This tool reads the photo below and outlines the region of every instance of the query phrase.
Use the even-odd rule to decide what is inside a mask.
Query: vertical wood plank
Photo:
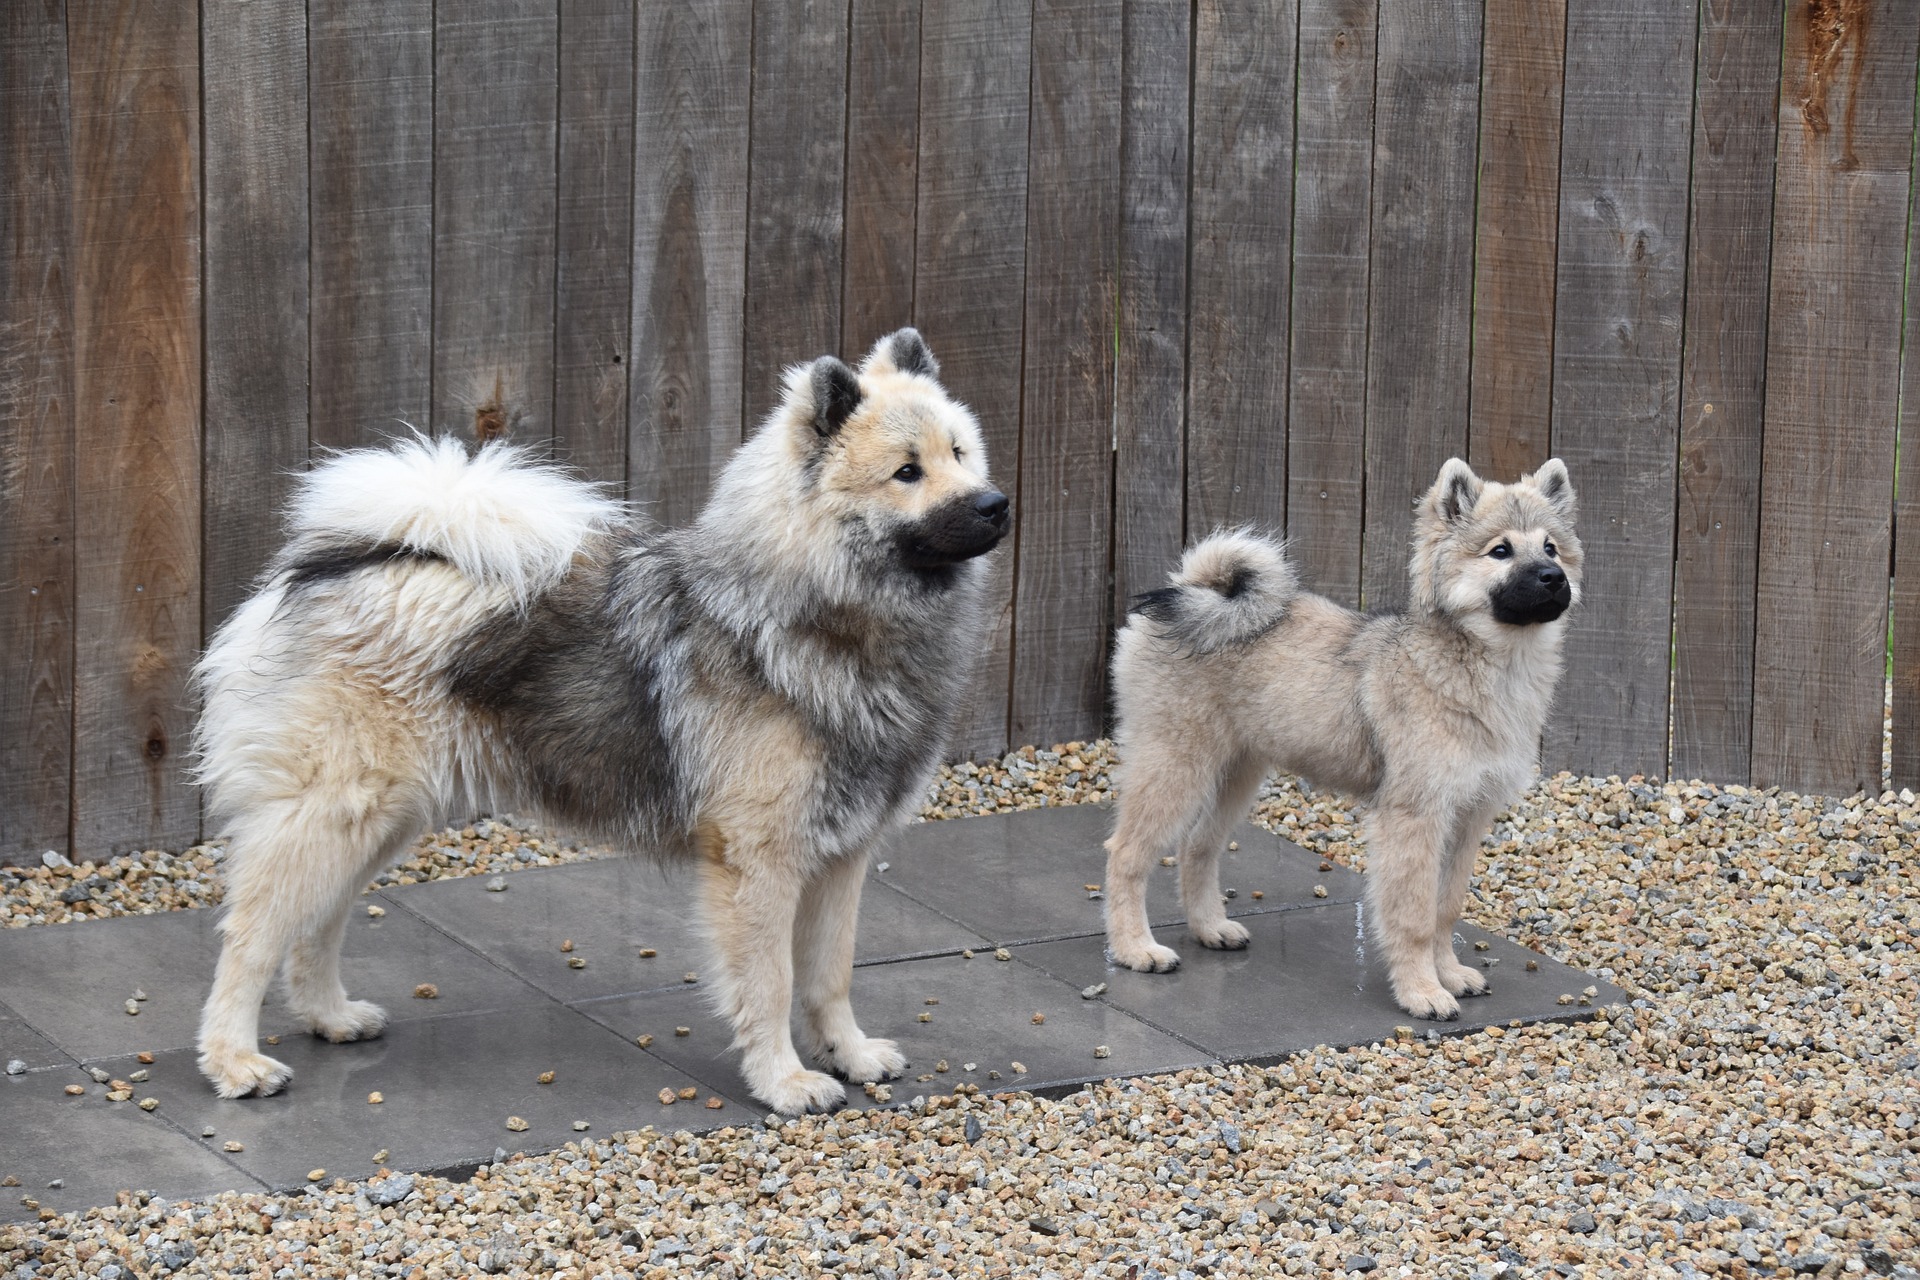
[[[433,246],[433,0],[385,0],[375,6],[352,0],[308,0],[310,186],[311,192],[309,436],[311,445],[340,449],[431,426]]]
[[[837,351],[840,336],[848,58],[848,0],[761,0],[755,6],[743,388],[744,430],[752,430],[781,399],[781,371],[787,366]]]
[[[1297,5],[1291,0],[1201,0],[1195,12],[1186,504],[1188,537],[1193,540],[1224,526],[1251,522],[1278,531],[1285,524],[1287,402]]]
[[[62,0],[25,0],[0,8],[0,460],[0,680],[0,862],[36,860],[46,849],[68,850],[72,753],[74,610],[74,484],[75,466],[72,191],[65,5]]]
[[[433,431],[477,441],[503,437],[549,445],[552,437],[558,32],[554,0],[464,0],[435,7]]]
[[[245,598],[277,542],[277,524],[293,472],[304,463],[308,448],[308,138],[306,0],[205,0],[202,28],[205,148],[205,379],[203,627],[209,636]]]
[[[1735,0],[1702,0],[1695,90],[1691,227],[1688,239],[1687,297],[1681,407],[1674,603],[1675,656],[1672,776],[1745,782],[1751,762],[1754,612],[1765,376],[1768,261],[1771,243],[1782,7],[1748,5]]]
[[[640,5],[637,14],[633,302],[628,493],[668,525],[684,523],[697,513],[717,472],[740,439],[742,348],[746,226],[751,0],[694,0],[688,3]]]
[[[922,14],[921,115],[914,316],[942,367],[943,383],[978,414],[985,433],[994,478],[1020,511],[1019,464],[1023,300],[1025,288],[1031,10],[1023,0],[968,0],[926,8]],[[1015,545],[996,552],[987,598],[989,622],[981,658],[950,749],[958,757],[1002,752],[1008,744]]]
[[[560,94],[558,131],[554,343],[554,446],[556,456],[587,477],[623,490],[626,482],[629,329],[632,313],[631,283],[634,97],[634,5],[628,0],[561,0],[559,35]]]
[[[1908,227],[1908,277],[1905,283],[1905,324],[1897,446],[1899,466],[1896,473],[1894,573],[1891,594],[1891,787],[1898,789],[1920,788],[1920,262],[1912,252],[1920,243],[1920,207],[1910,197],[1911,221]],[[1920,179],[1920,140],[1917,136],[1912,173]]]
[[[1121,55],[1123,15],[1121,0],[1036,0],[1033,15],[1033,75],[1028,194],[1026,299],[1020,490],[1028,499],[1015,514],[1019,525],[1010,739],[1016,744],[1097,737],[1104,719],[1114,427],[1115,270],[1119,217]]]
[[[911,321],[913,307],[919,119],[921,6],[919,0],[851,0],[848,53],[844,268],[840,349],[849,360],[865,352],[882,336]]]
[[[1374,119],[1376,0],[1301,0],[1292,247],[1291,372],[1286,426],[1287,528],[1289,551],[1313,589],[1350,607],[1359,604],[1364,491],[1364,446],[1368,319],[1368,252]]]
[[[1567,0],[1486,0],[1483,64],[1469,460],[1479,473],[1505,482],[1536,467],[1549,457],[1562,102]],[[1617,68],[1622,77],[1635,75],[1635,68]]]
[[[1821,6],[1810,29],[1808,5],[1789,9],[1782,77],[1770,299],[1754,675],[1753,782],[1840,794],[1879,788],[1892,476],[1899,373],[1900,320],[1914,124],[1916,41],[1920,7],[1852,2]]]
[[[1693,1],[1569,0],[1554,370],[1552,451],[1565,460],[1580,498],[1579,530],[1586,552],[1585,619],[1575,619],[1565,653],[1569,673],[1545,736],[1544,767],[1588,773],[1664,775],[1667,763],[1674,505],[1696,19]]]
[[[191,843],[199,833],[199,799],[184,770],[192,712],[188,676],[201,637],[201,375],[198,4],[145,4],[135,0],[71,0],[68,25],[74,168],[76,432],[86,443],[77,460],[76,595],[73,845],[76,856]]]
[[[1410,517],[1414,499],[1430,486],[1446,458],[1466,453],[1481,19],[1479,0],[1441,0],[1421,5],[1382,4],[1379,16],[1368,307],[1370,320],[1366,404],[1366,481],[1362,576],[1363,599],[1369,609],[1397,605],[1406,599]]]
[[[1162,585],[1181,552],[1184,528],[1185,427],[1190,63],[1192,34],[1189,8],[1150,0],[1125,0],[1124,20],[1118,315],[1114,420],[1114,622],[1124,621],[1131,598]]]

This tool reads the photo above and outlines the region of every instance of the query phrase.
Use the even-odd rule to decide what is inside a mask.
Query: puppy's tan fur
[[[1424,1018],[1453,1019],[1460,997],[1484,993],[1487,980],[1455,958],[1451,941],[1481,838],[1536,772],[1539,737],[1560,672],[1565,609],[1578,601],[1583,552],[1574,533],[1574,490],[1557,458],[1511,486],[1483,482],[1457,459],[1449,462],[1417,509],[1410,609],[1403,615],[1363,615],[1301,590],[1279,544],[1245,533],[1221,534],[1192,548],[1169,588],[1148,596],[1118,637],[1113,673],[1122,764],[1116,830],[1108,843],[1108,940],[1116,962],[1141,971],[1171,970],[1180,957],[1152,938],[1145,903],[1146,880],[1159,855],[1176,850],[1189,931],[1205,947],[1247,946],[1248,931],[1226,918],[1217,876],[1221,845],[1272,768],[1369,801],[1368,912],[1401,1006]],[[1541,597],[1531,621],[1515,621],[1517,603]]]

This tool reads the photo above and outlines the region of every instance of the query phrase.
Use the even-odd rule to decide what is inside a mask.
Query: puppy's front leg
[[[707,920],[721,966],[715,993],[719,1011],[732,1025],[744,1075],[753,1094],[776,1111],[790,1115],[827,1109],[845,1099],[845,1089],[832,1076],[805,1068],[793,1044],[790,1027],[795,916],[804,889],[795,852],[786,841],[765,835],[729,836],[702,833],[702,891]]]
[[[1456,996],[1441,984],[1435,962],[1436,940],[1435,896],[1444,858],[1448,855],[1452,813],[1430,813],[1423,808],[1382,799],[1373,816],[1365,890],[1376,937],[1383,951],[1394,996],[1403,1008],[1418,1017],[1450,1021],[1460,1016]]]
[[[1453,949],[1453,931],[1462,914],[1462,906],[1470,884],[1481,842],[1491,826],[1496,810],[1488,808],[1465,814],[1459,836],[1450,852],[1450,860],[1439,881],[1436,903],[1435,938],[1435,964],[1439,982],[1456,996],[1474,996],[1487,994],[1491,985],[1483,973],[1459,962]]]
[[[799,915],[794,941],[794,961],[799,998],[810,1051],[851,1082],[864,1083],[892,1078],[904,1068],[906,1061],[893,1040],[866,1037],[858,1025],[849,1003],[859,906],[868,859],[864,851],[829,864],[808,884]]]

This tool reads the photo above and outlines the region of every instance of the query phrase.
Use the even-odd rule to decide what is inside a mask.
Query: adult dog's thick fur
[[[357,891],[413,837],[446,813],[522,806],[602,837],[694,862],[719,971],[712,990],[732,1025],[754,1095],[782,1113],[827,1107],[845,1096],[840,1082],[802,1065],[788,1023],[796,987],[807,1050],[851,1081],[881,1080],[904,1065],[895,1044],[863,1035],[849,1005],[855,921],[868,850],[919,805],[977,646],[983,556],[1009,527],[1008,500],[989,485],[981,432],[972,414],[945,394],[921,336],[906,329],[881,341],[856,372],[830,356],[789,372],[783,404],[733,458],[693,527],[661,532],[583,484],[508,447],[421,441],[334,456],[305,477],[290,517],[291,539],[259,591],[218,634],[198,669],[206,700],[197,749],[214,816],[231,839],[224,946],[198,1039],[201,1067],[224,1097],[277,1091],[291,1073],[256,1049],[259,1004],[283,962],[291,1003],[317,1034],[339,1041],[377,1034],[386,1015],[342,990],[338,951]]]
[[[1172,970],[1180,957],[1152,938],[1144,897],[1149,871],[1163,852],[1175,848],[1190,932],[1205,947],[1233,949],[1247,946],[1248,931],[1225,916],[1218,880],[1220,846],[1270,768],[1279,768],[1369,802],[1368,912],[1401,1006],[1420,1017],[1454,1019],[1459,997],[1485,993],[1487,982],[1452,953],[1452,936],[1480,843],[1496,813],[1516,799],[1536,770],[1538,740],[1560,672],[1565,612],[1579,600],[1583,553],[1574,531],[1575,496],[1564,465],[1556,458],[1513,485],[1484,482],[1457,458],[1448,462],[1416,511],[1410,607],[1405,614],[1362,615],[1302,590],[1281,545],[1242,531],[1217,535],[1191,548],[1169,587],[1144,595],[1118,638],[1113,669],[1122,765],[1116,831],[1108,842],[1108,943],[1117,962],[1142,972]]]

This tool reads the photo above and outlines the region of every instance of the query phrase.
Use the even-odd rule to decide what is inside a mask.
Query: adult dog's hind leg
[[[1436,894],[1453,833],[1452,813],[1430,813],[1414,806],[1383,799],[1373,814],[1366,885],[1368,907],[1387,967],[1394,995],[1402,1007],[1417,1017],[1451,1021],[1460,1015],[1456,997],[1441,984],[1436,968]]]
[[[858,912],[868,859],[864,852],[840,859],[817,874],[807,886],[796,923],[794,957],[797,990],[809,1051],[846,1079],[860,1084],[891,1078],[903,1069],[906,1061],[893,1040],[866,1037],[855,1020],[850,1001]]]
[[[1250,938],[1245,927],[1227,918],[1219,881],[1219,864],[1227,834],[1245,815],[1265,774],[1263,763],[1252,757],[1241,757],[1222,776],[1209,813],[1194,824],[1179,854],[1179,878],[1189,931],[1200,944],[1213,949],[1243,949]]]
[[[1147,885],[1160,852],[1174,848],[1199,816],[1199,805],[1219,791],[1219,778],[1212,761],[1197,761],[1192,754],[1156,751],[1151,744],[1132,745],[1122,777],[1115,831],[1105,844],[1108,855],[1105,890],[1108,947],[1116,963],[1141,972],[1167,972],[1179,967],[1179,953],[1154,941],[1147,906]]]
[[[795,852],[776,837],[729,838],[708,828],[701,832],[703,902],[709,930],[721,965],[716,991],[718,1010],[733,1026],[736,1047],[743,1053],[742,1068],[752,1094],[783,1115],[825,1109],[845,1099],[845,1088],[832,1076],[805,1068],[793,1044],[790,1022],[794,982],[793,951],[796,915],[804,889]]]
[[[334,901],[332,910],[294,940],[285,968],[289,1004],[314,1033],[336,1043],[377,1037],[385,1027],[388,1015],[377,1003],[349,999],[340,976],[340,952],[347,922],[359,890],[369,877],[394,858],[410,831],[396,831],[383,841],[365,841],[360,849],[344,849],[339,872],[330,888]],[[370,843],[372,854],[355,858]]]
[[[1435,908],[1435,963],[1438,980],[1451,993],[1462,997],[1484,995],[1490,990],[1490,983],[1483,973],[1459,962],[1453,949],[1453,931],[1462,914],[1462,907],[1470,885],[1480,845],[1492,822],[1496,810],[1489,808],[1467,813],[1438,882]]]

